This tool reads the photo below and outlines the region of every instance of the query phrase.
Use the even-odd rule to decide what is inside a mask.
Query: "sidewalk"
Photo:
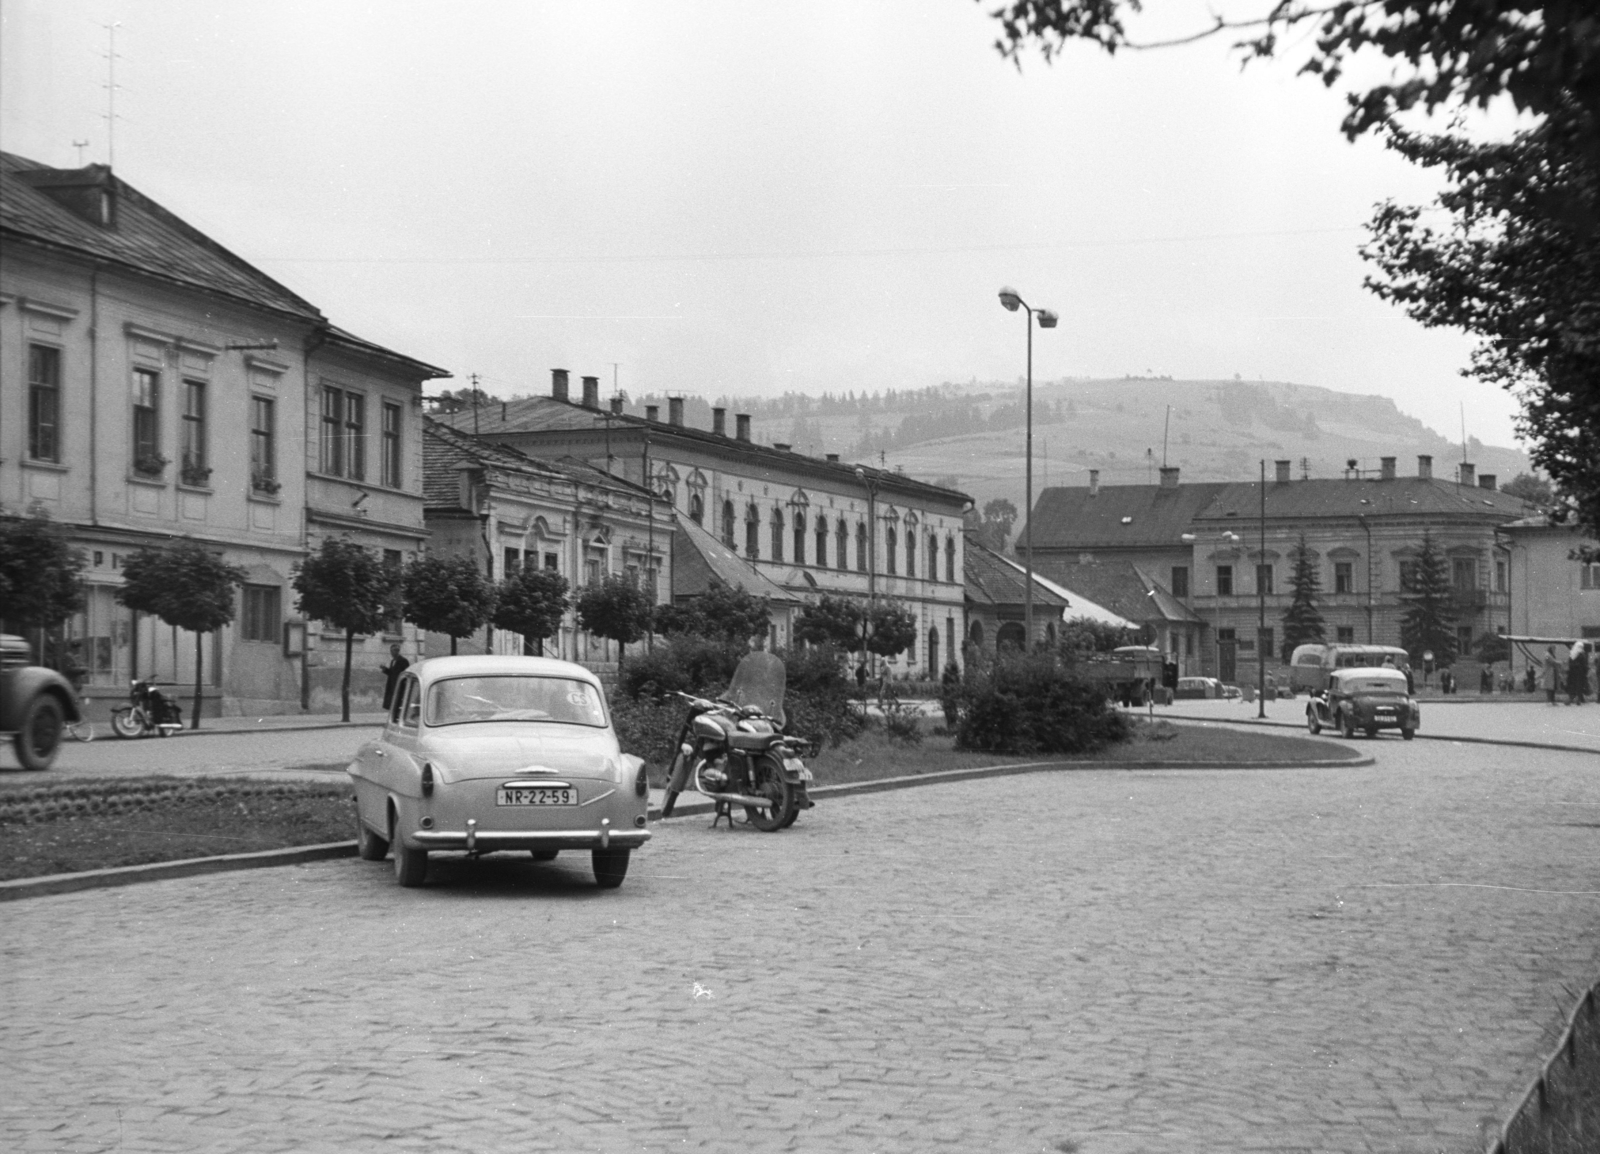
[[[382,711],[357,713],[353,712],[348,723],[341,721],[339,713],[320,714],[316,713],[272,715],[256,717],[238,717],[202,718],[199,733],[186,727],[174,736],[189,736],[222,733],[238,733],[282,730],[347,729],[381,727],[388,716]],[[109,725],[105,729],[109,736]]]

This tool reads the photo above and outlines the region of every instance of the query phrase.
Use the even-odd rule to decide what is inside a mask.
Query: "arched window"
[[[945,544],[945,563],[946,581],[952,583],[956,582],[955,567],[955,545],[953,537],[947,536]]]
[[[970,641],[976,646],[981,647],[984,640],[984,631],[981,622],[975,621],[971,624],[970,633]]]
[[[816,550],[814,562],[818,567],[825,567],[827,563],[828,530],[825,517],[819,515],[815,524],[815,542]]]
[[[885,527],[885,536],[886,574],[895,575],[897,571],[896,566],[896,553],[898,542],[896,530],[890,525]]]
[[[859,521],[856,530],[856,569],[860,572],[866,572],[868,568],[868,550],[866,525]]]
[[[806,525],[805,514],[797,509],[794,515],[793,528],[794,562],[798,564],[805,565],[806,549]]]
[[[942,672],[939,663],[939,654],[940,640],[938,628],[934,626],[929,629],[927,640],[927,674],[930,679],[938,678]]]
[[[690,518],[698,525],[703,525],[704,519],[704,503],[702,495],[698,493],[693,493],[690,498],[689,511]]]
[[[848,527],[841,517],[836,521],[835,562],[836,567],[841,570],[848,570],[848,554],[849,536]]]
[[[735,515],[732,500],[724,500],[722,508],[722,539],[724,544],[730,548],[736,548],[735,529]]]
[[[1023,625],[1014,621],[1006,623],[999,628],[997,635],[997,649],[1014,648],[1021,651],[1024,647],[1026,635]]]
[[[1049,647],[1054,648],[1057,642],[1057,632],[1055,624],[1052,622],[1047,624],[1046,631],[1046,641]]]
[[[757,507],[752,501],[747,508],[746,517],[745,548],[747,558],[751,560],[759,559],[759,512]]]
[[[930,533],[927,542],[927,575],[930,580],[937,581],[938,577],[938,542],[936,536]]]
[[[905,572],[907,577],[915,577],[917,545],[917,534],[914,522],[907,526],[905,534],[904,545]]]
[[[771,561],[782,562],[784,555],[784,519],[780,509],[774,508],[772,515],[770,527],[771,549]]]

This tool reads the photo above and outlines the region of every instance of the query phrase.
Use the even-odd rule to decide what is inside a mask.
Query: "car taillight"
[[[641,764],[636,776],[635,785],[635,791],[637,796],[642,798],[647,796],[648,792],[648,784],[647,769],[645,765]]]
[[[431,797],[434,787],[434,776],[431,764],[425,763],[422,770],[421,777],[421,792],[424,798]]]

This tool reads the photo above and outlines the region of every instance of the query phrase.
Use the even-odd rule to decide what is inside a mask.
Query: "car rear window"
[[[441,679],[429,686],[427,698],[427,724],[439,726],[484,722],[521,721],[570,724],[604,727],[607,723],[599,690],[590,683],[576,679],[519,675],[492,675]]]

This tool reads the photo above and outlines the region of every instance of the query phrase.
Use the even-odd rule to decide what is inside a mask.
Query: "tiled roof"
[[[323,318],[318,309],[114,176],[106,166],[92,165],[80,170],[55,170],[13,154],[0,152],[0,233],[74,251],[91,258],[113,262],[153,276],[316,322]],[[64,206],[34,184],[64,180],[83,186],[99,186],[114,194],[114,225],[98,226]]]
[[[1266,487],[1266,517],[1276,519],[1352,518],[1358,516],[1392,516],[1445,515],[1485,517],[1498,521],[1527,516],[1534,508],[1513,495],[1436,478],[1406,477],[1389,480],[1308,479],[1283,482],[1269,481]],[[1259,518],[1262,488],[1259,482],[1225,484],[1196,519],[1205,521]]]
[[[1025,602],[1027,585],[1025,572],[977,542],[969,534],[965,540],[964,561],[965,595],[970,601],[993,606],[1022,606]],[[1035,574],[1033,600],[1037,607],[1065,608],[1068,604],[1068,598],[1041,583]]]
[[[622,478],[607,474],[583,461],[567,458],[552,460],[533,457],[509,446],[462,434],[425,415],[424,420],[424,494],[426,507],[438,509],[460,507],[459,468],[463,465],[582,485],[643,497],[650,495],[647,490]]]
[[[328,325],[325,329],[328,346],[347,349],[367,357],[374,357],[385,360],[422,380],[451,378],[452,374],[445,369],[430,365],[359,337],[337,326]]]
[[[771,468],[818,470],[840,474],[842,479],[853,485],[861,483],[854,473],[858,467],[885,491],[901,491],[959,505],[971,500],[966,494],[924,482],[897,472],[862,464],[829,461],[688,426],[654,422],[629,414],[614,415],[551,397],[528,397],[480,408],[477,415],[478,428],[482,436],[525,433],[534,434],[567,431],[592,431],[605,418],[618,428],[646,428],[655,439],[676,438],[700,445],[708,451],[752,455]],[[452,414],[438,414],[437,419],[458,429],[471,429],[474,418],[471,408]]]
[[[771,580],[702,527],[680,513],[676,518],[676,532],[673,539],[673,596],[705,593],[714,578],[733,588],[741,588],[753,595],[768,597],[777,603],[798,604],[801,600]]]
[[[1074,565],[1056,573],[1053,580],[1067,590],[1069,595],[1079,594],[1131,621],[1140,623],[1161,620],[1196,623],[1202,620],[1135,565],[1125,560],[1105,563]]]
[[[1088,487],[1053,487],[1040,492],[1031,519],[1017,540],[1025,542],[1030,532],[1035,550],[1175,545],[1197,515],[1230,485],[1210,482],[1164,488],[1156,485],[1102,486],[1093,494]]]

